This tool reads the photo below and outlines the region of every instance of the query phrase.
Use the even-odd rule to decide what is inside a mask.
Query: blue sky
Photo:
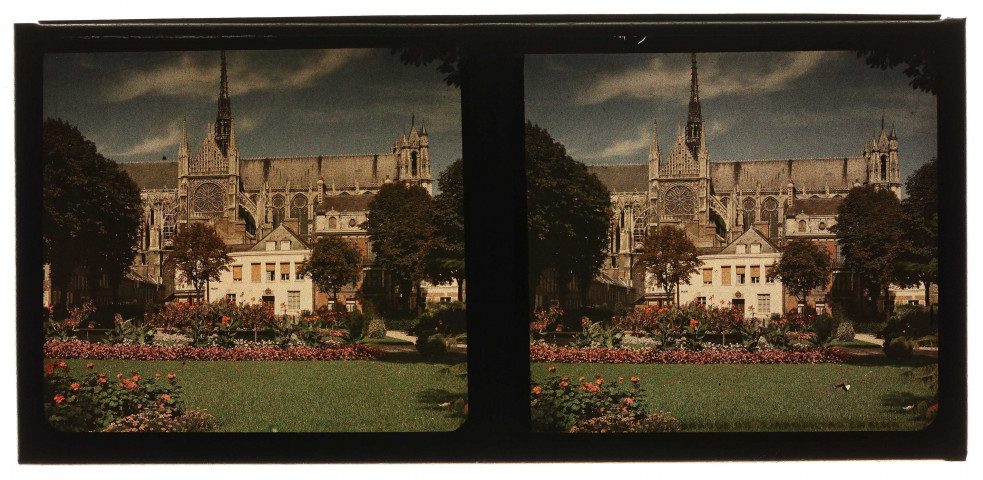
[[[852,52],[767,52],[759,53],[701,53],[697,55],[702,110],[712,160],[777,159],[859,156],[864,143],[880,129],[882,114],[888,130],[895,124],[899,141],[902,180],[937,153],[936,97],[912,89],[902,71],[871,69]],[[664,155],[672,148],[679,122],[686,124],[691,70],[690,54],[637,54],[593,55],[527,55],[525,64],[526,118],[546,128],[577,160],[590,164],[646,163],[654,122],[658,119],[660,144]]]
[[[370,49],[227,51],[232,111],[235,118],[237,144],[243,157],[388,153],[394,139],[409,129],[414,113],[417,127],[425,120],[430,136],[433,177],[461,155],[460,90],[445,85],[435,68],[405,66],[388,50]],[[176,159],[182,120],[186,115],[191,152],[201,145],[208,123],[215,121],[220,79],[220,55],[218,51],[197,52],[95,53],[46,55],[44,67],[44,115],[62,118],[77,126],[108,157],[120,162]]]

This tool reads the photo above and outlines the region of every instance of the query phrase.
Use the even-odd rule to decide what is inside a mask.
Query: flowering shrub
[[[534,318],[530,323],[530,341],[531,343],[541,339],[546,331],[551,329],[560,331],[559,322],[564,313],[562,308],[559,305],[555,304],[549,307],[538,310],[534,312]]]
[[[630,418],[644,417],[646,413],[645,404],[645,396],[639,385],[640,379],[635,376],[626,381],[622,376],[615,380],[606,381],[599,374],[593,379],[580,378],[576,380],[556,373],[556,367],[549,367],[550,375],[542,384],[532,382],[530,405],[531,409],[533,428],[540,431],[567,432],[583,422],[607,415],[615,414]]]
[[[170,412],[153,409],[149,409],[122,418],[111,423],[101,431],[106,432],[204,432],[214,430],[216,425],[214,417],[205,410],[185,410],[181,415],[177,416]]]
[[[427,309],[420,317],[412,332],[417,338],[415,346],[420,353],[429,356],[440,355],[449,347],[457,344],[458,340],[466,336],[466,308],[464,303],[457,302],[449,303],[435,303],[427,305]],[[443,349],[437,344],[443,343]]]
[[[79,325],[87,322],[96,309],[92,302],[87,302],[80,306],[68,309],[68,317],[61,320],[56,320],[52,317],[53,311],[53,306],[46,309],[44,334],[47,339],[54,340],[66,341],[74,337]]]
[[[664,432],[677,432],[681,429],[678,420],[667,413],[661,412],[655,412],[643,416],[607,415],[586,420],[571,428],[570,433],[641,433]]]
[[[87,365],[90,372],[80,378],[70,376],[68,367],[62,360],[44,365],[44,387],[45,409],[49,422],[54,428],[65,431],[89,431],[100,430],[125,417],[150,410],[181,417],[184,410],[181,389],[174,374],[168,374],[165,379],[159,375],[143,377],[137,372],[110,374],[95,371],[93,362]]]
[[[615,348],[619,347],[625,334],[617,328],[605,328],[601,322],[590,322],[589,317],[582,317],[582,332],[574,337],[570,344],[578,348],[593,347]]]
[[[44,344],[44,353],[46,358],[79,358],[109,360],[287,360],[356,360],[381,358],[385,353],[376,347],[361,345],[344,345],[321,347],[304,347],[280,348],[276,346],[258,347],[238,347],[229,348],[213,346],[197,347],[189,345],[164,346],[108,345],[77,341],[63,342],[49,341]]]
[[[539,344],[530,347],[530,359],[534,362],[637,364],[647,363],[664,364],[785,364],[842,363],[852,360],[852,355],[839,349],[826,347],[791,350],[766,350],[752,351],[742,348],[708,348],[700,351],[680,350],[663,351],[653,348],[647,348],[635,350],[604,348],[586,348],[580,349],[553,345]]]
[[[149,325],[145,318],[143,322],[139,322],[134,319],[124,320],[121,315],[117,314],[114,318],[114,329],[104,338],[104,342],[108,344],[128,343],[139,345],[143,345],[152,343],[157,330]]]

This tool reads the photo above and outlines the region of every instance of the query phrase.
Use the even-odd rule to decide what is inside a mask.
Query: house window
[[[757,311],[761,314],[768,315],[771,313],[770,302],[770,294],[758,294],[757,298],[758,302]]]
[[[761,244],[757,243],[755,243],[750,245],[750,253],[754,254],[761,253]]]
[[[330,230],[334,230],[338,228],[338,221],[336,217],[333,216],[328,218],[328,229]]]
[[[348,312],[354,312],[355,310],[355,301],[353,300],[347,300],[345,305]]]
[[[285,262],[280,264],[280,268],[281,278],[282,281],[290,281],[290,271],[289,273],[290,266],[290,262]]]
[[[302,280],[304,279],[303,270],[305,263],[301,262],[296,262],[295,265],[295,279],[298,280]]]
[[[442,303],[448,303],[452,301],[452,298],[450,297],[440,297],[439,301]]]
[[[266,265],[267,279],[269,281],[275,281],[276,279],[275,274],[276,274],[275,270],[276,264],[274,263],[267,263]]]
[[[291,241],[289,240],[285,240],[280,242],[280,250],[290,250],[291,246]]]
[[[288,310],[293,311],[300,310],[300,291],[288,291],[288,300],[287,304]]]
[[[228,294],[226,294],[226,301],[230,303],[236,303],[236,294],[232,293]]]
[[[805,220],[800,220],[798,223],[798,232],[802,232],[803,233],[807,231],[807,224]]]
[[[727,286],[731,285],[731,266],[721,266],[721,275],[722,283],[720,284]]]
[[[908,300],[908,305],[920,305],[919,300]]]
[[[774,281],[774,269],[773,265],[769,265],[765,266],[765,282],[768,283],[773,283]]]
[[[706,297],[696,297],[696,303],[699,305],[706,305]]]
[[[335,302],[333,301],[329,301],[328,300],[327,305],[329,311],[334,311],[335,307]]]
[[[819,315],[824,315],[828,312],[826,312],[826,307],[824,303],[816,303],[815,308],[816,306],[816,314]]]
[[[271,251],[276,250],[276,242],[274,241],[270,241],[266,242],[266,249],[267,251]]]
[[[746,269],[745,265],[736,267],[737,284],[740,285],[745,283]]]
[[[252,282],[257,283],[261,281],[261,264],[257,263],[252,263],[251,266],[252,271],[251,272]]]
[[[746,245],[742,244],[738,244],[740,245],[736,245],[736,253],[739,254],[745,254],[746,252]]]
[[[755,284],[760,283],[760,266],[750,266],[750,283]]]
[[[234,265],[232,269],[232,280],[237,282],[241,282],[242,280],[242,265]]]
[[[703,283],[706,285],[712,284],[712,268],[704,268],[703,271]]]

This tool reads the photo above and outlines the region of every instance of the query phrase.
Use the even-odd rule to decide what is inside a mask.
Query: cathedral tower
[[[890,134],[886,132],[883,116],[882,118],[880,135],[871,138],[862,151],[862,155],[867,165],[867,182],[879,188],[889,189],[900,197],[901,188],[900,169],[898,150],[898,140],[893,125]]]
[[[425,123],[421,127],[419,131],[415,128],[415,114],[411,122],[411,129],[408,136],[405,134],[394,142],[392,150],[394,154],[398,155],[397,168],[398,180],[402,180],[412,184],[420,185],[432,194],[432,183],[429,150],[429,138]]]
[[[691,57],[692,64],[691,69],[691,82],[688,118],[686,128],[686,146],[692,153],[694,158],[699,158],[699,150],[703,141],[704,127],[702,116],[699,94],[699,87],[697,65],[696,54],[692,52]]]

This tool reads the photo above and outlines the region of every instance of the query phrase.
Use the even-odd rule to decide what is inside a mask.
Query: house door
[[[745,299],[741,298],[739,299],[733,299],[732,301],[732,305],[736,310],[737,308],[739,312],[742,318],[743,318],[745,310]]]
[[[262,301],[264,306],[268,305],[271,306],[275,306],[275,296],[271,295],[265,295],[263,296],[262,297]]]

